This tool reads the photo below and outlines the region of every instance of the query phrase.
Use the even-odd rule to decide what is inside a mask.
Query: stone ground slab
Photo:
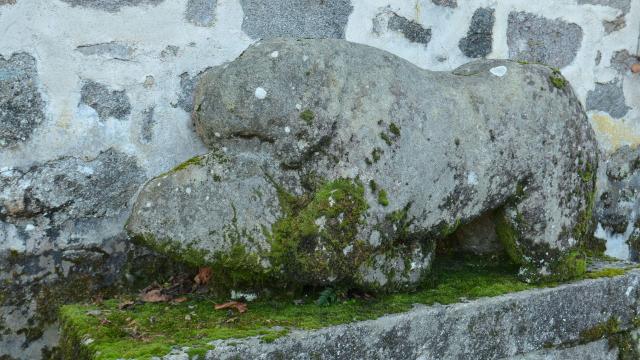
[[[417,307],[406,313],[386,316],[378,319],[331,327],[316,331],[295,331],[270,343],[263,343],[257,338],[217,342],[214,349],[207,354],[207,359],[435,359],[498,359],[503,358],[526,359],[602,359],[615,358],[609,349],[598,342],[578,347],[559,350],[544,350],[550,347],[590,342],[589,334],[615,318],[618,332],[631,329],[638,310],[638,293],[640,289],[640,270],[633,270],[622,276],[583,281],[554,288],[527,291],[446,306]],[[587,352],[592,357],[583,357]]]

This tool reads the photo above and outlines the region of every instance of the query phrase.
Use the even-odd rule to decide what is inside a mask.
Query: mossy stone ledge
[[[192,295],[187,302],[176,304],[137,303],[131,308],[119,309],[118,304],[127,296],[97,304],[65,305],[60,311],[62,333],[61,352],[66,359],[147,359],[172,353],[186,353],[193,359],[228,357],[249,358],[262,354],[274,359],[322,354],[329,359],[346,359],[339,354],[349,354],[347,359],[380,358],[379,350],[388,359],[401,359],[400,349],[413,356],[425,355],[443,359],[459,349],[455,344],[462,341],[470,344],[462,350],[466,355],[481,358],[508,356],[545,349],[577,346],[604,338],[627,339],[623,333],[629,332],[640,323],[635,314],[638,298],[625,294],[639,292],[640,271],[630,265],[603,267],[586,272],[580,281],[567,284],[553,283],[533,285],[522,282],[516,277],[514,265],[497,265],[495,261],[467,259],[461,260],[448,259],[434,265],[434,283],[416,291],[382,296],[369,299],[342,299],[330,306],[317,305],[311,293],[298,299],[260,300],[248,303],[249,310],[242,314],[214,311],[215,298]],[[435,345],[441,336],[457,339],[443,347]],[[584,302],[574,302],[571,297],[589,293],[589,299]],[[553,322],[571,320],[571,326],[552,326]],[[527,320],[527,328],[521,328],[515,318]],[[563,301],[564,307],[556,307],[548,301]],[[441,330],[439,323],[448,323],[446,332]],[[528,347],[521,347],[522,339],[528,339]],[[491,326],[491,332],[483,331],[486,326]]]

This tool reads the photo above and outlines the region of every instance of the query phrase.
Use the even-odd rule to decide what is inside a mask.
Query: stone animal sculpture
[[[210,69],[202,76],[196,90],[193,117],[197,133],[212,152],[192,159],[147,183],[140,194],[126,228],[138,241],[192,263],[212,265],[218,283],[232,289],[286,289],[298,286],[325,286],[339,284],[372,290],[391,291],[415,286],[427,278],[434,259],[436,240],[449,235],[458,227],[484,214],[492,213],[499,239],[525,279],[566,278],[585,270],[581,250],[593,231],[592,214],[597,150],[593,132],[578,100],[560,73],[546,66],[498,60],[476,61],[449,72],[429,72],[385,51],[341,40],[279,39],[255,43],[232,62]]]

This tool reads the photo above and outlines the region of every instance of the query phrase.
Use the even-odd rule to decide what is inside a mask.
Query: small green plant
[[[564,77],[562,75],[559,69],[555,68],[552,68],[552,75],[550,75],[550,80],[554,87],[555,87],[559,89],[564,89],[568,83]]]
[[[372,179],[369,182],[369,186],[371,190],[371,191],[375,193],[376,192],[378,187],[376,182]]]
[[[389,204],[388,196],[386,191],[384,189],[380,189],[379,193],[378,194],[378,203],[383,206],[388,206]]]
[[[389,146],[393,145],[392,144],[392,142],[390,138],[386,133],[382,132],[380,134],[381,139]]]
[[[314,112],[309,109],[306,109],[300,113],[300,117],[307,125],[311,125],[315,117],[315,116]]]
[[[317,300],[315,301],[316,305],[323,306],[329,306],[337,303],[338,301],[338,297],[336,292],[333,288],[329,287],[328,287],[321,292]]]
[[[600,323],[590,328],[580,332],[580,338],[581,342],[586,343],[598,340],[606,337],[613,334],[617,333],[619,330],[619,321],[616,317],[611,317],[605,322]]]
[[[400,132],[400,127],[396,125],[396,124],[392,122],[389,126],[389,129],[392,134],[396,136],[400,136],[401,130]]]
[[[381,149],[376,147],[376,148],[373,149],[371,155],[374,163],[379,161],[383,152]]]

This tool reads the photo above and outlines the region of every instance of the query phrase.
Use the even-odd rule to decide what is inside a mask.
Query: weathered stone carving
[[[246,50],[236,61],[205,71],[196,90],[193,116],[197,132],[213,152],[195,158],[150,181],[141,192],[127,226],[130,235],[162,252],[173,253],[188,261],[213,265],[219,275],[220,285],[235,288],[284,287],[300,285],[324,286],[339,283],[365,288],[390,290],[414,286],[426,278],[434,256],[435,240],[448,236],[459,226],[493,211],[498,235],[511,258],[521,265],[521,275],[528,280],[569,277],[585,269],[579,250],[593,232],[592,214],[597,153],[594,136],[579,101],[558,71],[541,65],[525,65],[509,61],[489,60],[470,63],[450,73],[426,71],[384,51],[339,40],[276,40],[264,41]]]

